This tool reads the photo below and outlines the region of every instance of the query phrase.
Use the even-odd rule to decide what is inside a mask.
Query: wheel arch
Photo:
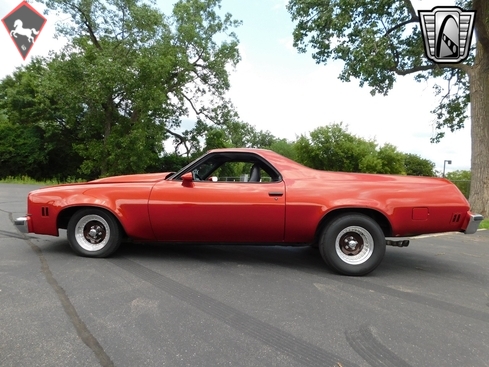
[[[86,209],[92,209],[90,208],[102,210],[113,216],[117,222],[124,236],[127,236],[126,232],[122,223],[119,217],[111,210],[109,208],[95,205],[78,205],[76,206],[71,206],[63,209],[58,213],[57,220],[57,228],[66,229],[71,218],[75,213],[81,210]]]
[[[392,227],[390,222],[388,218],[381,212],[375,209],[368,208],[352,207],[348,207],[346,208],[342,208],[334,209],[325,214],[320,221],[317,226],[314,238],[314,243],[317,244],[323,230],[331,221],[340,216],[348,213],[355,214],[362,214],[367,216],[373,219],[380,227],[386,238],[392,235]]]

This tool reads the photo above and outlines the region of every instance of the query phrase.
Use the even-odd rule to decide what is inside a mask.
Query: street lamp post
[[[444,160],[443,173],[443,177],[445,177],[445,166],[447,162],[450,166],[452,163],[452,161],[450,160]]]

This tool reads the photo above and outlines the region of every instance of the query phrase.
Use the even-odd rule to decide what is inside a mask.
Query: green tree
[[[247,123],[239,121],[233,121],[226,124],[222,128],[225,132],[225,134],[228,138],[231,146],[236,147],[250,147],[251,141],[256,131],[255,127]]]
[[[210,149],[235,147],[240,148],[244,147],[249,148],[269,148],[278,140],[273,134],[268,131],[257,130],[254,126],[244,122],[238,121],[229,121],[219,125],[215,125],[211,126],[207,125],[203,125],[196,129],[196,135],[204,137],[204,152]],[[199,146],[199,142],[197,139],[195,146]]]
[[[270,131],[256,130],[256,127],[248,123],[237,121],[232,121],[223,125],[222,128],[229,140],[230,146],[235,147],[260,148],[269,148],[277,139]]]
[[[453,182],[465,196],[465,197],[469,198],[470,191],[471,171],[465,170],[458,170],[450,172],[446,173],[446,178]]]
[[[457,170],[455,171],[454,171],[446,173],[446,178],[452,181],[470,181],[471,179],[471,171],[467,170]]]
[[[247,145],[248,147],[257,148],[270,148],[272,145],[277,139],[272,133],[267,130],[268,131],[258,130],[260,131],[255,130],[251,136],[249,140],[249,144]]]
[[[6,77],[0,82],[0,108],[4,117],[4,121],[8,121],[8,126],[3,124],[2,146],[13,151],[18,151],[18,154],[12,155],[6,153],[1,156],[4,175],[6,167],[10,167],[8,175],[20,175],[26,174],[38,179],[47,179],[56,178],[63,180],[77,175],[77,169],[81,161],[79,155],[74,152],[72,145],[75,141],[75,134],[73,129],[68,129],[61,118],[61,108],[45,92],[42,81],[47,72],[47,63],[41,59],[34,59],[31,63],[16,70],[13,74]],[[73,119],[76,119],[76,113],[70,112]],[[22,154],[28,150],[30,154]]]
[[[404,154],[398,151],[396,147],[392,145],[387,143],[378,149],[377,156],[381,163],[381,168],[377,173],[392,174],[406,174],[404,162]]]
[[[454,131],[463,127],[466,120],[469,102],[470,107],[472,146],[472,180],[470,194],[470,202],[473,210],[487,216],[489,212],[489,130],[489,38],[489,2],[485,0],[458,0],[458,5],[478,11],[475,20],[476,50],[465,63],[453,64],[434,64],[425,58],[418,16],[410,0],[366,0],[362,1],[340,0],[290,0],[287,7],[296,25],[293,34],[295,47],[301,52],[306,52],[309,47],[313,50],[313,57],[317,63],[326,63],[330,60],[342,60],[345,66],[339,77],[344,81],[349,81],[353,78],[358,79],[360,86],[369,85],[372,94],[380,93],[386,95],[392,88],[397,76],[414,74],[417,81],[436,78],[436,93],[440,98],[440,103],[434,111],[438,121],[436,125],[438,133],[432,140],[437,141],[442,138],[446,130]]]
[[[294,142],[290,142],[285,139],[277,139],[276,141],[271,144],[269,148],[273,151],[286,157],[293,160],[297,160],[297,154]]]
[[[227,148],[232,146],[227,137],[224,130],[218,128],[212,127],[207,131],[205,139],[205,151],[218,148]]]
[[[307,166],[317,169],[333,171],[358,172],[377,172],[381,170],[382,166],[382,162],[378,159],[376,149],[377,144],[373,141],[368,141],[351,134],[344,128],[342,124],[332,124],[332,125],[320,127],[310,132],[309,137],[301,135],[295,143],[298,161]]]
[[[238,41],[232,29],[240,24],[228,14],[219,15],[220,0],[181,0],[176,2],[171,15],[166,16],[150,4],[137,0],[43,0],[49,10],[71,15],[70,22],[58,24],[57,34],[69,38],[68,45],[48,62],[48,74],[43,80],[45,93],[56,97],[56,103],[62,107],[61,120],[71,129],[76,129],[79,139],[74,144],[74,149],[84,159],[80,170],[87,175],[107,175],[142,171],[157,164],[163,149],[162,140],[172,135],[176,145],[185,147],[187,157],[198,148],[198,132],[206,125],[220,125],[236,119],[237,115],[230,101],[224,96],[229,88],[228,68],[236,65],[239,60]],[[181,133],[177,132],[182,120],[193,116],[196,120],[196,127]]]
[[[2,110],[0,110],[0,124],[4,124],[8,122],[8,118],[6,112]]]
[[[42,130],[35,126],[30,126],[24,127],[10,123],[6,121],[1,121],[0,124],[0,155],[0,178],[4,178],[8,176],[18,176],[25,175],[37,179],[43,179],[42,167],[46,164],[47,156],[43,148]]]
[[[423,158],[418,155],[414,154],[404,153],[404,169],[407,175],[422,176],[427,176],[432,177],[436,176],[435,169],[435,163],[429,160]]]
[[[161,164],[159,168],[154,171],[158,172],[176,172],[191,162],[187,158],[173,153],[169,154],[164,154],[160,160]]]

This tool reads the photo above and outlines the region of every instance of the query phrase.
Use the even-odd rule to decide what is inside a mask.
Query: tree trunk
[[[469,201],[473,212],[480,214],[487,218],[489,215],[489,53],[485,52],[481,44],[478,41],[476,60],[470,75],[471,126],[471,140],[472,144],[471,157],[471,184]]]

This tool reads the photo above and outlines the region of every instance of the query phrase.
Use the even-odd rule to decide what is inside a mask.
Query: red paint
[[[312,243],[319,223],[324,216],[339,209],[345,210],[368,209],[377,212],[388,220],[392,229],[390,236],[408,236],[447,231],[463,231],[468,224],[469,204],[457,188],[446,179],[401,176],[345,173],[319,171],[308,168],[268,150],[252,149],[221,149],[209,153],[232,152],[246,152],[256,154],[270,163],[281,174],[282,182],[260,183],[196,181],[187,180],[165,180],[167,173],[111,177],[82,184],[53,186],[31,192],[28,201],[29,231],[41,234],[58,235],[57,217],[62,210],[77,206],[93,206],[107,209],[118,218],[128,236],[140,240],[155,241],[204,242],[273,243]],[[49,217],[41,217],[42,206],[49,206]],[[270,193],[283,193],[283,196],[270,196]]]

